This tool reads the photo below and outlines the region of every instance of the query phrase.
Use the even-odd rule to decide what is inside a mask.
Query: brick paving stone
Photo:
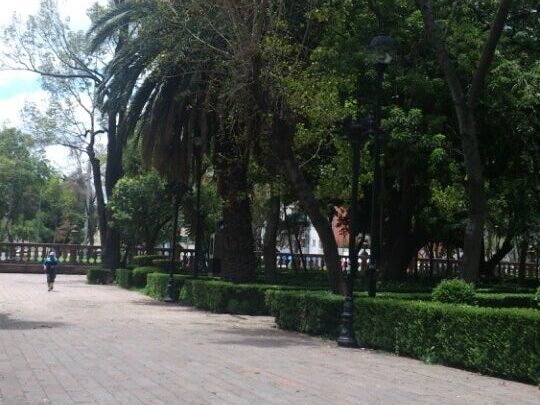
[[[333,341],[277,330],[271,318],[212,314],[181,306],[162,304],[140,294],[115,287],[86,285],[83,276],[58,276],[54,292],[48,293],[43,275],[0,274],[0,405],[57,404],[140,405],[157,404],[356,404],[455,405],[470,404],[540,404],[539,390],[534,386],[480,375],[457,369],[425,364],[419,361],[372,350],[339,349]]]

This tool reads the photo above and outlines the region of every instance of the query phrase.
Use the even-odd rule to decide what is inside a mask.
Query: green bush
[[[120,287],[128,289],[132,287],[132,283],[133,271],[132,269],[117,269],[116,272],[116,281],[117,283]]]
[[[540,312],[529,309],[498,309],[425,302],[382,299],[358,298],[355,305],[355,330],[358,341],[361,345],[388,350],[400,354],[408,355],[428,361],[463,367],[487,373],[524,381],[537,381],[540,368],[539,344]]]
[[[474,298],[475,304],[481,307],[504,308],[533,308],[537,305],[534,299],[534,295],[530,294],[476,294]],[[409,293],[387,292],[379,292],[376,297],[383,298],[390,298],[402,300],[428,301],[432,301],[432,295],[428,293]],[[355,293],[355,297],[367,297],[367,292]]]
[[[164,270],[169,271],[170,267],[170,260],[168,259],[161,258],[159,259],[154,259],[151,264],[153,267],[157,267]],[[179,273],[184,270],[181,262],[175,262],[174,265],[175,270],[174,271],[175,273]]]
[[[444,303],[465,304],[471,305],[475,303],[475,291],[473,285],[459,279],[448,279],[440,282],[433,290],[432,295],[433,300]]]
[[[322,335],[332,337],[338,336],[341,317],[340,316],[343,310],[343,297],[325,292],[295,291],[273,290],[266,290],[266,304],[271,315],[275,317],[276,324],[283,329],[293,330],[314,335]]]
[[[167,296],[167,290],[169,278],[169,274],[161,273],[151,273],[147,275],[146,291],[145,289],[146,294],[152,297],[157,299],[162,300]],[[172,298],[176,301],[177,299],[178,301],[179,293],[184,283],[190,276],[184,275],[179,275],[175,274],[173,278],[174,279],[173,290],[173,294]]]
[[[110,274],[111,274],[109,270],[101,268],[95,267],[97,268],[91,268],[86,271],[86,275],[88,284],[107,284],[109,281]]]
[[[536,308],[535,296],[532,294],[476,294],[475,300],[477,305],[481,307],[504,308]]]
[[[147,266],[143,267],[138,267],[133,270],[132,277],[132,283],[133,287],[140,288],[144,288],[147,283],[147,275],[151,273],[164,273],[164,270],[156,267]]]
[[[265,291],[272,288],[279,288],[275,286],[252,284],[235,284],[228,282],[216,280],[211,280],[186,280],[180,294],[180,302],[186,305],[191,305],[201,309],[207,310],[218,313],[226,313],[252,315],[266,315],[268,312],[265,302]]]
[[[132,264],[136,267],[141,267],[152,266],[153,262],[153,260],[162,259],[164,258],[164,256],[158,255],[143,255],[141,256],[134,256],[132,260]]]

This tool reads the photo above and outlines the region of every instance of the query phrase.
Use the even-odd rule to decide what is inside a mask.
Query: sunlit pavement
[[[112,286],[86,286],[84,276],[58,276],[54,292],[48,293],[44,275],[0,274],[0,404],[323,404],[540,404],[540,391],[533,386],[480,375],[369,350],[338,349],[334,342],[275,329],[272,318],[222,315],[211,314],[180,306],[162,304],[144,296]]]

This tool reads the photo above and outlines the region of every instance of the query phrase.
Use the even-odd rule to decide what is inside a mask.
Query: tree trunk
[[[251,282],[255,280],[255,272],[256,262],[254,250],[254,240],[251,226],[252,222],[251,207],[249,199],[248,170],[249,154],[240,134],[234,131],[221,130],[216,135],[215,143],[216,147],[216,160],[215,164],[218,192],[223,199],[223,217],[222,246],[220,254],[221,264],[221,277],[234,282]]]
[[[280,195],[271,195],[271,196],[267,204],[267,211],[265,229],[263,241],[264,268],[265,274],[265,280],[270,283],[274,283],[277,281],[276,252],[277,248],[276,245],[280,216]]]
[[[320,238],[323,248],[324,259],[326,264],[330,288],[333,293],[340,293],[344,292],[344,287],[337,245],[331,226],[326,217],[322,214],[321,207],[313,192],[312,188],[307,182],[301,172],[298,163],[295,158],[292,148],[292,138],[293,132],[291,128],[282,120],[275,118],[274,123],[274,130],[272,136],[275,149],[281,161],[281,167],[286,177],[289,181],[295,192],[296,196],[300,202],[304,210],[308,215]]]
[[[123,143],[119,139],[117,129],[118,112],[110,112],[109,116],[108,130],[107,160],[105,178],[105,187],[108,199],[111,197],[114,187],[123,174],[122,162],[123,150]],[[121,258],[120,253],[120,236],[118,230],[108,226],[105,239],[102,243],[103,267],[111,269],[115,269],[119,266]],[[106,222],[110,224],[111,218],[111,213],[106,208]]]
[[[519,258],[518,277],[519,283],[522,284],[524,283],[526,274],[526,263],[529,244],[528,238],[524,237],[521,242],[519,248]]]
[[[292,267],[294,272],[298,274],[298,263],[295,257],[295,255],[291,234],[291,227],[286,208],[286,207],[285,203],[283,206],[283,210],[284,220],[287,230],[287,236]]]
[[[414,207],[416,196],[409,168],[403,167],[401,171],[401,192],[397,195],[392,194],[390,199],[393,203],[389,217],[387,228],[383,240],[383,248],[381,253],[388,252],[392,254],[381,254],[380,259],[381,277],[385,280],[403,280],[406,276],[406,269],[410,263],[410,259],[418,250],[422,245],[419,235],[414,233],[412,221],[414,213]]]
[[[87,152],[92,169],[92,173],[94,186],[96,195],[96,198],[100,236],[102,243],[106,240],[106,236],[108,228],[107,222],[105,201],[101,176],[101,172],[100,161],[96,156],[92,146],[89,145],[87,148]]]
[[[442,70],[452,98],[458,122],[467,179],[467,188],[469,200],[468,221],[465,231],[462,276],[467,282],[473,282],[478,279],[481,248],[483,237],[485,214],[485,201],[484,180],[477,136],[474,111],[482,86],[492,64],[494,53],[506,23],[512,0],[500,0],[494,20],[490,27],[488,38],[485,42],[478,64],[467,93],[464,89],[459,76],[446,49],[445,39],[441,33],[431,9],[430,0],[417,0],[422,14],[428,37],[432,41],[437,59]]]
[[[511,241],[512,237],[506,237],[502,245],[497,251],[489,260],[482,263],[481,268],[481,274],[487,278],[497,278],[497,275],[495,273],[495,268],[500,262],[513,248]]]
[[[481,254],[484,231],[485,212],[486,206],[485,199],[484,180],[475,124],[474,115],[471,108],[467,111],[457,108],[465,167],[467,175],[467,188],[469,200],[468,215],[468,222],[465,230],[464,245],[464,251],[462,269],[462,278],[468,282],[476,282],[479,276],[479,264],[481,259]]]

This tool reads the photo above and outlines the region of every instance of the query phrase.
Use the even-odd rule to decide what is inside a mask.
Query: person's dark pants
[[[50,283],[54,283],[55,281],[56,273],[56,269],[52,268],[48,268],[47,271],[47,282]]]

